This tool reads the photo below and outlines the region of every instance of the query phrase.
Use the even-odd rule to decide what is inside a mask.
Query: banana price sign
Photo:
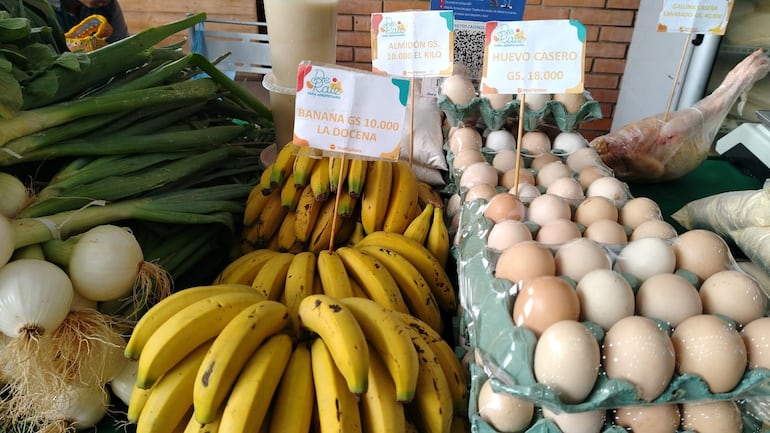
[[[313,148],[328,152],[347,153],[363,159],[381,159],[398,160],[404,125],[407,123],[406,110],[410,89],[410,80],[346,68],[314,65],[303,61],[298,67],[298,83],[295,104],[294,129],[294,144]]]
[[[725,32],[734,1],[730,0],[664,0],[659,17],[657,31],[662,32],[701,33],[709,33],[722,36]]]
[[[580,22],[573,20],[532,20],[534,21],[487,22],[485,29],[485,46],[481,85],[483,93],[521,94],[532,93],[582,93],[584,86],[584,72],[586,29]]]
[[[407,11],[409,12],[375,13],[371,15],[372,71],[398,76],[413,77],[438,77],[450,75],[453,69],[454,57],[454,16],[452,11]]]

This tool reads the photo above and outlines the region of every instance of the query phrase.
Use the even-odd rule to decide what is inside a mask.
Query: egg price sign
[[[489,94],[497,93],[508,94],[579,93],[583,91],[584,83],[584,64],[586,32],[585,28],[580,22],[573,20],[541,20],[537,21],[491,21],[486,24],[485,36],[484,64],[481,84],[483,92]]]

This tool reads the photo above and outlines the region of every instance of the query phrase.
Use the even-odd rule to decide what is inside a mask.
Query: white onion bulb
[[[18,259],[10,262],[0,269],[0,332],[14,338],[22,334],[33,332],[40,335],[53,330],[61,324],[69,312],[73,297],[73,287],[66,273],[60,268],[54,264],[43,260],[31,259]]]
[[[4,172],[0,172],[0,191],[2,191],[2,196],[0,196],[0,216],[4,216],[10,218],[15,216],[23,208],[24,208],[29,200],[29,192],[26,186],[15,176]]]
[[[73,386],[63,391],[60,395],[54,396],[52,400],[51,412],[50,419],[57,421],[65,421],[78,430],[82,430],[95,427],[106,414],[109,404],[109,395],[103,388]]]
[[[0,269],[6,264],[13,254],[15,246],[14,241],[14,233],[10,221],[0,214]]]
[[[109,383],[112,391],[120,400],[128,406],[133,389],[137,379],[138,361],[134,360],[126,359],[121,370],[115,375]]]
[[[73,248],[68,267],[68,273],[72,281],[74,289],[85,298],[95,301],[108,301],[118,299],[129,293],[135,285],[144,261],[143,253],[137,240],[128,230],[114,225],[99,225],[85,232]]]

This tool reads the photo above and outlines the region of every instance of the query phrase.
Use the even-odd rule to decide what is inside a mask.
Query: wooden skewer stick
[[[519,94],[516,98],[520,100],[518,125],[516,141],[516,155],[514,181],[513,186],[511,189],[516,192],[515,196],[518,196],[518,188],[521,166],[521,146],[525,113],[525,94]]]
[[[673,101],[674,96],[681,72],[690,41],[690,34],[687,34],[684,45],[674,79],[672,87],[664,114],[663,119],[664,122],[668,120],[669,115]]]

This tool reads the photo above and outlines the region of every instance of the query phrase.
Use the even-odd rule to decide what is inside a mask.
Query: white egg
[[[591,166],[599,166],[603,165],[601,159],[596,150],[590,147],[584,147],[577,149],[569,154],[566,159],[566,164],[576,173],[580,173],[585,168]]]
[[[573,173],[569,167],[561,161],[555,161],[547,164],[538,170],[536,175],[537,185],[547,189],[554,180],[563,177],[572,177]]]
[[[531,94],[527,94],[524,98],[525,107],[530,110],[535,111],[539,111],[544,109],[547,102],[552,99],[552,94],[537,94],[533,93]]]
[[[581,305],[581,319],[595,323],[605,331],[609,330],[617,321],[625,317],[635,315],[635,303],[634,292],[628,280],[618,273],[609,269],[599,268],[587,273],[577,281],[576,289]]]
[[[603,196],[615,202],[623,202],[629,198],[628,189],[627,185],[615,177],[607,176],[597,177],[593,182],[591,182],[586,191],[586,197],[599,196]]]
[[[476,95],[476,90],[471,80],[467,76],[456,74],[448,77],[442,81],[441,86],[442,94],[446,95],[452,103],[459,105],[468,105]]]
[[[486,162],[476,162],[467,166],[460,176],[459,184],[461,187],[468,188],[478,184],[484,184],[496,186],[498,183],[498,174],[496,169],[490,164]]]
[[[551,194],[542,194],[531,201],[528,208],[528,220],[542,226],[548,222],[559,219],[571,219],[571,209],[569,203],[561,197]]]
[[[665,240],[658,238],[653,237],[634,240],[626,244],[620,252],[615,261],[613,269],[619,272],[628,274],[642,282],[654,275],[665,273],[673,273],[676,267],[676,259],[672,244]]]
[[[486,138],[485,147],[492,151],[497,152],[504,150],[516,150],[516,140],[512,133],[504,129],[490,131]]]
[[[532,233],[528,225],[520,221],[511,219],[497,222],[489,231],[487,239],[487,247],[501,251],[504,250],[516,243],[527,240],[533,240]]]
[[[555,137],[552,144],[552,148],[566,154],[570,154],[580,149],[588,147],[588,142],[578,131],[563,131]]]
[[[560,246],[555,254],[556,268],[556,274],[568,277],[577,282],[581,280],[584,276],[592,271],[599,269],[611,270],[611,259],[606,250],[601,247],[595,242],[586,238],[579,237]]]
[[[481,150],[483,143],[481,133],[476,128],[470,127],[457,127],[448,135],[448,144],[452,153],[456,154],[465,149],[469,149]]]
[[[532,200],[538,196],[542,195],[541,191],[533,184],[529,183],[522,183],[520,182],[514,192],[514,188],[509,189],[509,192],[513,194],[518,195],[521,201],[526,204],[531,204]]]
[[[579,183],[574,177],[561,177],[553,180],[548,186],[545,193],[556,195],[572,201],[577,201],[585,198],[584,192],[581,185]]]

